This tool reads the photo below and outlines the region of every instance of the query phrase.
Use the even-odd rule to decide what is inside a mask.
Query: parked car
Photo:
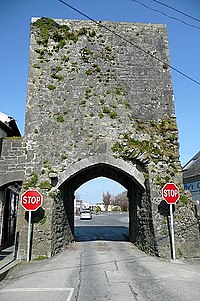
[[[86,219],[90,219],[91,220],[92,219],[92,215],[90,210],[88,209],[84,209],[86,210],[82,210],[80,213],[80,218],[81,220]]]

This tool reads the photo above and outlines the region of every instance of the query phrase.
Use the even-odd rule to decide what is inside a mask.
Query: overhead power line
[[[105,29],[113,34],[119,38],[125,41],[141,51],[147,55],[152,57],[154,59],[164,64],[170,68],[184,77],[197,84],[200,86],[200,82],[191,77],[174,67],[160,59],[156,57],[150,53],[139,46],[132,42],[126,38],[122,36],[108,27],[104,25],[101,22],[101,27]],[[62,0],[57,0],[62,3],[68,7],[75,11],[86,18],[99,25],[100,23],[86,14]]]
[[[171,9],[172,10],[173,10],[187,17],[200,23],[200,20],[183,12],[173,7],[163,3],[161,1],[155,0],[151,0],[157,3],[159,3],[159,4]]]
[[[169,18],[180,22],[190,27],[192,27],[200,30],[200,27],[192,24],[187,23],[187,22],[180,19],[176,17],[171,16],[166,13],[163,12],[157,9],[152,8],[149,6],[137,0],[130,0],[133,2],[137,3],[146,8],[150,10],[161,14]]]

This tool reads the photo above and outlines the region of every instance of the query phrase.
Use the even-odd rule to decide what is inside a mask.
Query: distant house
[[[183,168],[183,177],[184,189],[190,191],[194,200],[196,203],[198,212],[200,212],[200,150]]]
[[[18,202],[19,198],[19,193],[21,186],[17,183],[12,182],[5,187],[1,187],[0,192],[0,250],[1,250],[9,246],[14,244],[15,234],[17,215]],[[2,140],[6,137],[21,137],[21,135],[15,120],[11,117],[5,114],[0,112],[0,158],[1,156]]]
[[[80,213],[80,209],[82,205],[83,201],[81,200],[79,200],[75,198],[74,201],[74,214],[79,214]]]
[[[15,136],[20,137],[21,135],[15,120],[11,117],[5,114],[0,112],[0,138],[7,137],[11,137]]]

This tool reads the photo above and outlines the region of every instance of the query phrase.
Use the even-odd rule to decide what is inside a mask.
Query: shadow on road
[[[79,242],[92,241],[100,240],[109,241],[128,241],[129,234],[129,230],[127,227],[121,226],[76,226],[75,229],[75,241]]]

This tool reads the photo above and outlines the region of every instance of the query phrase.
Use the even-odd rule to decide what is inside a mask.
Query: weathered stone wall
[[[4,216],[5,212],[4,208],[6,200],[5,197],[5,188],[17,182],[20,186],[24,179],[24,173],[26,161],[25,150],[25,144],[22,137],[5,137],[0,139],[0,244],[2,247],[1,243],[2,235],[3,223],[5,223],[5,218]]]
[[[174,118],[174,109],[170,71],[166,64],[155,60],[150,54],[154,54],[164,62],[169,63],[166,29],[164,25],[104,22],[95,25],[92,21],[41,20],[34,20],[31,28],[29,78],[26,112],[26,126],[25,137],[28,149],[28,164],[27,175],[34,171],[39,174],[43,172],[40,178],[46,180],[46,170],[57,171],[63,170],[70,164],[92,155],[104,152],[109,152],[113,155],[118,152],[116,142],[122,142],[126,151],[125,146],[132,144],[131,153],[126,155],[133,158],[145,151],[157,158],[162,154],[167,163],[170,155],[177,161],[178,157],[177,132]],[[106,30],[104,26],[108,27],[136,45],[135,47]],[[163,139],[163,133],[170,138],[174,146]],[[142,52],[138,47],[144,49],[147,53]],[[170,132],[165,134],[169,128]]]
[[[94,164],[105,164],[106,160],[123,174],[130,178],[133,188],[129,188],[130,202],[134,202],[134,190],[140,193],[137,206],[132,204],[132,222],[137,228],[133,235],[133,241],[146,251],[153,250],[156,254],[165,255],[168,241],[163,242],[166,221],[162,222],[163,217],[159,210],[161,200],[161,188],[167,182],[175,182],[181,190],[180,212],[184,214],[184,198],[179,153],[178,134],[175,115],[172,89],[166,28],[164,25],[115,22],[102,22],[63,20],[42,19],[32,19],[30,42],[30,52],[29,75],[26,114],[25,140],[27,147],[27,159],[24,188],[37,187],[44,195],[45,220],[36,226],[33,249],[34,257],[38,254],[51,254],[61,249],[74,236],[70,229],[71,219],[66,208],[72,207],[74,185],[68,181],[74,174],[65,179],[65,171],[71,168],[79,162],[80,170],[85,168],[85,159],[89,162],[87,169],[89,174]],[[25,252],[25,234],[27,225],[21,219],[19,224],[21,228],[20,253]],[[131,173],[133,167],[146,178],[145,187],[141,187],[139,179]],[[66,184],[67,197],[60,198],[60,187]],[[178,214],[175,222],[179,225],[180,214]],[[109,176],[104,166],[105,175]],[[128,173],[126,165],[130,167]]]
[[[7,185],[10,183],[20,181],[22,182],[24,179],[24,173],[26,161],[25,148],[25,144],[23,138],[19,137],[5,137],[1,140],[0,161],[0,187],[4,187],[2,186]]]

